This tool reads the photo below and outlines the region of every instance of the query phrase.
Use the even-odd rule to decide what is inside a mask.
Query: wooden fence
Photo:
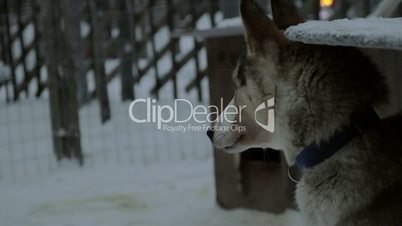
[[[64,0],[57,1],[49,0],[0,0],[0,39],[1,61],[10,69],[8,75],[0,75],[0,89],[6,89],[6,100],[18,101],[22,94],[29,95],[34,90],[36,97],[41,97],[47,88],[49,93],[54,151],[58,159],[67,158],[76,158],[83,165],[83,157],[81,149],[78,107],[96,98],[100,105],[101,122],[105,122],[111,118],[111,112],[107,86],[110,81],[120,78],[122,101],[135,99],[135,85],[147,76],[154,76],[155,83],[148,93],[158,99],[160,90],[169,83],[173,84],[172,98],[178,98],[177,74],[190,60],[195,62],[193,78],[186,87],[187,93],[196,89],[200,102],[202,98],[201,80],[206,76],[206,72],[200,68],[199,54],[204,45],[194,38],[191,50],[184,53],[178,45],[180,31],[194,29],[202,16],[210,17],[211,26],[215,26],[215,15],[217,11],[216,1],[186,0]],[[168,54],[172,67],[167,71],[159,71],[158,64]],[[168,30],[167,42],[161,46],[157,41],[158,33],[163,29]],[[105,61],[108,59],[119,59],[119,64],[107,72]],[[90,71],[94,72],[94,88],[90,89],[88,76]],[[12,95],[8,92],[11,86]]]
[[[199,65],[198,53],[203,48],[203,44],[194,39],[194,48],[179,59],[178,38],[173,36],[162,48],[156,48],[155,34],[163,28],[168,28],[171,35],[178,30],[194,28],[197,21],[205,14],[209,14],[214,27],[215,23],[215,14],[217,10],[217,1],[164,0],[122,0],[118,1],[96,0],[75,0],[68,4],[78,4],[74,6],[80,13],[76,16],[80,23],[88,24],[90,31],[84,38],[80,36],[80,27],[76,27],[76,53],[75,58],[81,69],[81,75],[77,77],[77,92],[80,103],[86,103],[93,97],[103,98],[101,93],[88,89],[86,77],[89,71],[94,70],[96,77],[104,73],[104,63],[106,59],[119,58],[121,63],[107,74],[103,75],[107,83],[120,76],[122,80],[121,95],[123,100],[135,98],[134,84],[140,82],[153,68],[156,82],[150,93],[157,98],[160,89],[169,82],[173,82],[174,90],[171,96],[178,98],[176,73],[190,60],[195,60],[196,64],[193,81],[187,85],[186,92],[197,89],[199,100],[203,99],[199,83],[206,75],[205,71],[200,70]],[[0,35],[1,59],[10,69],[10,76],[1,78],[0,87],[12,86],[13,100],[17,101],[22,93],[29,94],[29,87],[33,87],[31,83],[36,83],[36,97],[41,96],[47,85],[47,81],[41,77],[41,69],[44,65],[39,14],[40,10],[40,2],[36,0],[1,0],[0,21],[1,30]],[[157,64],[165,54],[170,54],[173,67],[170,71],[163,74],[158,70]],[[28,68],[27,56],[34,53],[35,62],[33,67]],[[23,36],[28,27],[33,28],[33,38],[29,40]],[[12,49],[14,45],[18,45],[21,53],[17,56]],[[18,67],[22,67],[22,78],[18,77],[16,71]],[[139,66],[139,59],[147,59],[147,64]],[[117,37],[111,33],[113,29],[119,30]],[[148,51],[147,46],[151,46],[151,51]]]

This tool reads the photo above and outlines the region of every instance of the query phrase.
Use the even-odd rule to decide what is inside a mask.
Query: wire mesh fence
[[[111,107],[114,118],[105,124],[101,124],[97,103],[88,104],[80,109],[80,124],[82,148],[85,160],[84,167],[90,167],[98,165],[122,164],[146,166],[163,162],[174,162],[198,159],[202,160],[209,159],[212,153],[212,147],[204,134],[199,132],[174,133],[157,129],[155,124],[141,124],[131,121],[128,112],[130,102],[111,101]],[[11,104],[0,103],[0,180],[17,180],[33,176],[44,176],[51,172],[64,167],[75,167],[79,165],[74,161],[64,160],[58,163],[53,152],[52,135],[51,131],[49,105],[48,99],[37,99],[25,100]],[[165,101],[166,105],[172,101]]]

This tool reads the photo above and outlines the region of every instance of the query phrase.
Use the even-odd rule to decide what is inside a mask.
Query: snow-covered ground
[[[144,167],[116,166],[88,168],[78,168],[66,169],[42,178],[28,178],[17,183],[11,184],[0,183],[0,225],[9,226],[99,226],[193,226],[267,226],[298,225],[299,217],[296,212],[290,210],[282,215],[274,215],[255,211],[243,210],[226,211],[216,206],[211,160],[175,162],[168,164],[160,164]]]

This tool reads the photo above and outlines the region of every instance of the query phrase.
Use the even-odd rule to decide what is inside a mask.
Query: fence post
[[[101,27],[102,23],[99,23],[101,11],[98,11],[97,5],[95,0],[88,0],[88,6],[90,17],[91,25],[92,47],[93,59],[95,75],[96,91],[96,95],[100,104],[101,120],[103,124],[111,118],[111,114],[108,95],[107,88],[107,82],[105,70],[104,65],[104,61],[103,48],[102,44],[104,32]]]
[[[76,69],[73,58],[73,52],[71,44],[71,40],[67,40],[69,30],[61,30],[62,25],[61,14],[65,15],[66,11],[61,11],[59,7],[59,2],[51,0],[43,0],[41,9],[42,15],[43,40],[45,45],[45,56],[48,73],[48,82],[53,139],[54,150],[58,160],[65,158],[70,159],[75,157],[82,166],[83,158],[81,148],[78,109],[78,103],[76,93],[76,87],[74,74]],[[67,0],[62,1],[65,5]]]
[[[81,35],[80,25],[81,21],[80,8],[81,0],[70,0],[67,2],[65,2],[65,24],[66,28],[69,32],[66,33],[68,40],[71,40],[70,44],[72,48],[73,54],[73,58],[76,70],[75,71],[75,77],[77,85],[77,95],[80,105],[87,103],[90,100],[89,95],[87,83],[86,70],[84,62],[84,50],[83,43]]]
[[[134,39],[132,30],[135,29],[135,25],[133,23],[134,16],[132,10],[132,6],[127,0],[120,2],[119,8],[121,11],[121,15],[119,18],[119,23],[121,38],[121,93],[123,101],[128,100],[134,100],[134,93],[133,70],[133,66],[132,62],[134,57],[134,48],[132,40]]]
[[[12,40],[10,32],[9,8],[8,1],[8,0],[3,0],[4,17],[1,19],[4,19],[4,28],[6,43],[7,48],[3,50],[7,52],[7,62],[10,67],[11,71],[12,84],[13,88],[13,95],[14,101],[18,100],[19,96],[19,95],[16,78],[14,62],[13,61],[13,55],[11,47],[12,45]]]
[[[152,60],[154,69],[155,78],[156,84],[155,86],[158,87],[155,93],[157,99],[159,99],[160,82],[158,64],[158,62],[156,58],[157,54],[157,51],[155,41],[155,37],[156,31],[154,21],[154,12],[155,0],[150,0],[148,1],[147,12],[150,29],[150,38],[152,50],[153,58]]]
[[[136,4],[139,4],[134,0],[126,0],[127,10],[127,11],[129,18],[130,27],[132,27],[131,32],[131,43],[133,47],[133,57],[135,69],[135,75],[132,82],[133,87],[134,87],[140,74],[139,62],[140,52],[140,48],[137,41],[137,28],[138,26],[142,26],[139,20],[137,20],[136,8]]]
[[[28,82],[26,83],[29,84],[28,72],[26,62],[26,58],[27,54],[25,46],[25,42],[23,34],[24,28],[23,29],[22,14],[22,2],[21,0],[17,0],[16,3],[17,10],[16,8],[17,16],[18,32],[18,34],[21,51],[21,56],[20,56],[24,74],[24,82]],[[28,88],[29,86],[28,84],[25,88],[25,92],[26,96],[29,96],[29,92]]]
[[[39,6],[36,0],[31,0],[32,7],[32,11],[33,13],[32,18],[34,29],[34,44],[36,63],[35,68],[34,68],[36,76],[37,82],[37,90],[35,96],[39,97],[45,88],[45,84],[41,82],[41,67],[43,64],[43,59],[41,53],[40,43],[39,41],[41,37],[40,36],[38,25],[38,16],[40,7]]]
[[[177,48],[176,43],[177,45],[177,40],[175,37],[171,37],[170,41],[169,42],[170,56],[172,63],[172,69],[171,69],[173,84],[173,94],[175,99],[178,98],[177,76],[177,74],[178,70],[176,58],[177,52]],[[168,26],[171,34],[173,33],[175,28],[174,23],[174,17],[175,11],[174,7],[173,2],[172,0],[167,0],[167,16]]]
[[[209,15],[211,23],[211,26],[214,27],[216,26],[215,14],[218,10],[219,7],[217,5],[216,0],[209,0],[208,5],[209,3]]]
[[[201,78],[201,74],[199,60],[199,53],[198,49],[200,49],[202,44],[199,41],[198,43],[197,37],[195,37],[193,39],[195,53],[194,51],[195,74],[196,76],[196,85],[197,89],[198,101],[202,102],[202,97]],[[189,7],[191,7],[192,21],[192,26],[195,30],[196,29],[197,17],[197,12],[195,6],[196,5],[193,5]]]

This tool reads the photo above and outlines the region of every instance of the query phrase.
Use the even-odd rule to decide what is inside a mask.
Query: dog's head
[[[360,108],[386,99],[386,89],[382,78],[368,59],[358,51],[352,48],[316,46],[289,41],[270,18],[265,14],[253,0],[241,0],[240,7],[241,16],[245,32],[246,46],[246,51],[240,58],[233,72],[233,80],[236,85],[236,93],[232,101],[221,115],[226,115],[220,118],[214,126],[234,125],[245,126],[245,131],[220,130],[210,131],[208,134],[215,146],[230,153],[240,152],[253,147],[271,148],[283,150],[289,164],[293,164],[296,156],[302,148],[314,141],[320,141],[329,137],[333,132],[349,122],[349,115]]]
[[[275,25],[253,1],[241,1],[241,14],[246,36],[246,50],[241,56],[232,74],[234,83],[236,86],[236,94],[225,110],[221,115],[220,119],[215,126],[225,126],[225,124],[234,124],[246,127],[246,131],[236,131],[218,130],[208,133],[215,146],[230,153],[240,152],[252,147],[261,147],[280,148],[275,137],[275,99],[277,90],[274,78],[278,76],[279,70],[279,51],[287,42],[283,35]],[[227,120],[226,114],[234,108],[237,108],[237,114],[232,114],[232,119]]]

